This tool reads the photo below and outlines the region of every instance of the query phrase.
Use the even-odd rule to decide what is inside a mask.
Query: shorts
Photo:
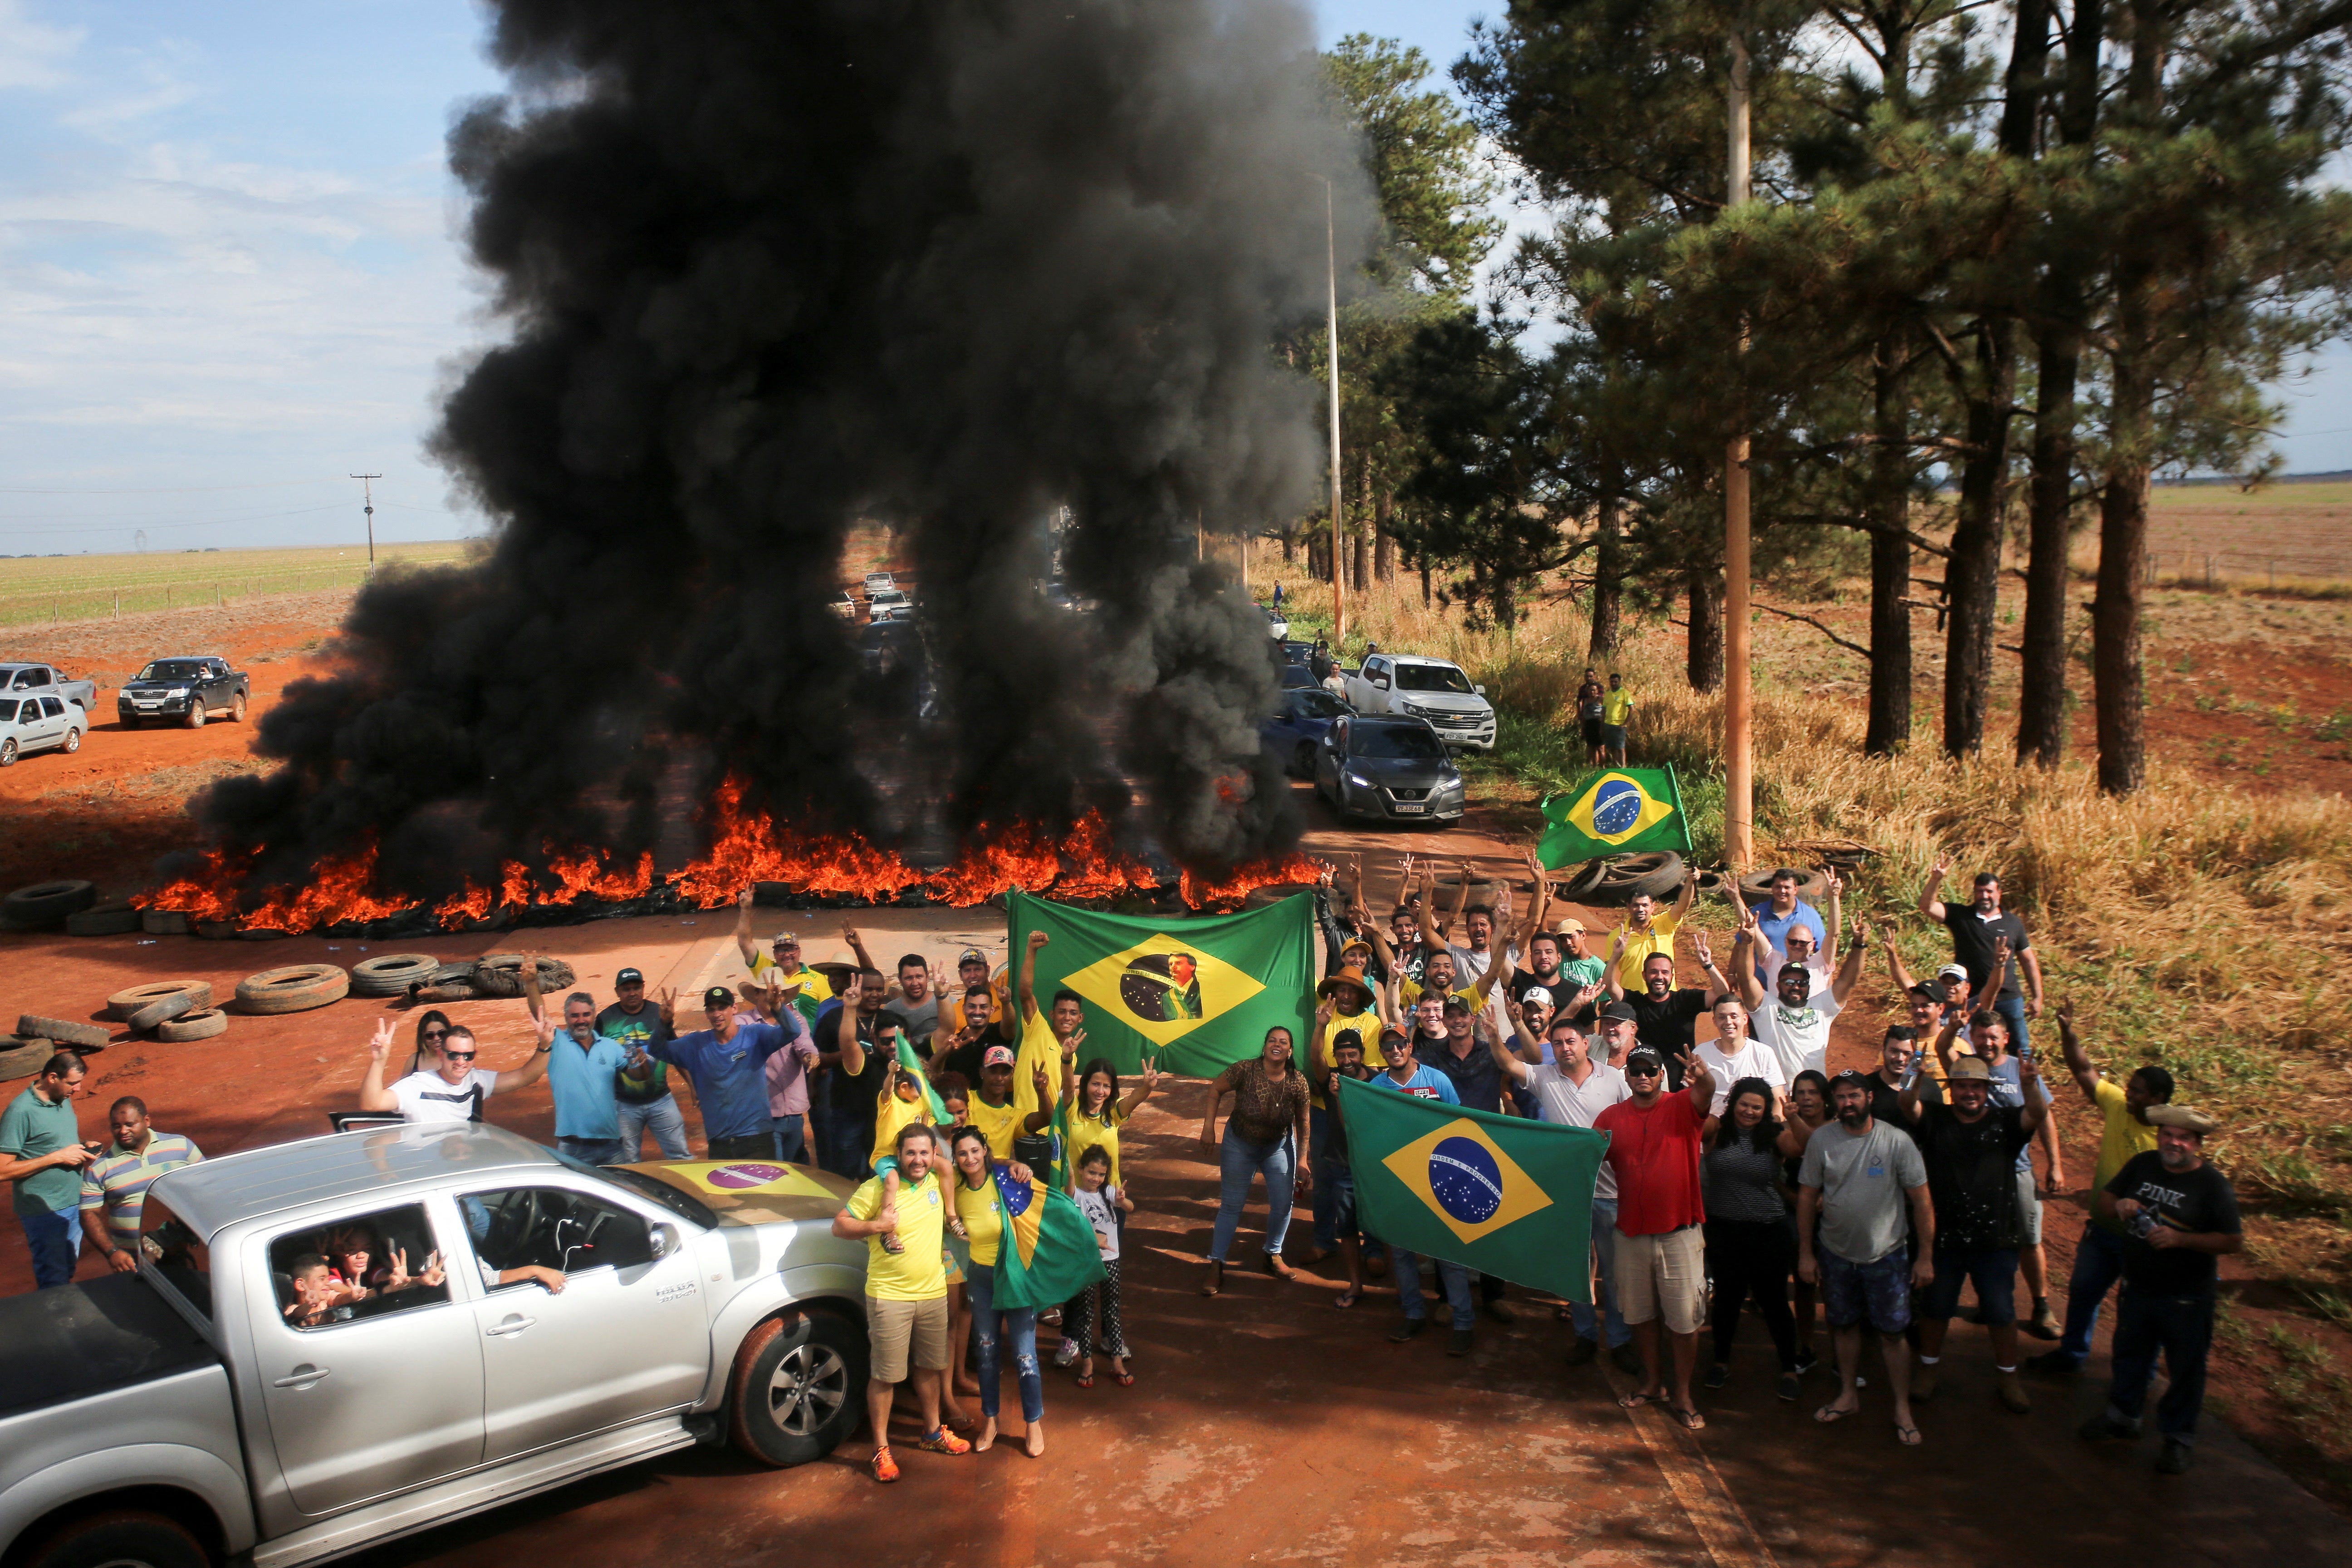
[[[1957,1315],[1963,1283],[1972,1279],[1985,1322],[1995,1326],[2016,1322],[2015,1287],[2020,1258],[2017,1249],[1958,1249],[1937,1244],[1931,1252],[1935,1276],[1920,1309],[1921,1316],[1930,1321],[1948,1321]]]
[[[2029,1247],[2041,1245],[2042,1240],[2042,1204],[2035,1193],[2033,1173],[2029,1168],[2019,1171],[2016,1175],[2019,1205],[2024,1236],[2024,1245]]]
[[[1360,1231],[1357,1217],[1356,1194],[1351,1174],[1343,1168],[1336,1172],[1327,1168],[1318,1173],[1320,1184],[1328,1193],[1328,1210],[1334,1235],[1338,1240],[1352,1240],[1360,1238]]]
[[[1912,1320],[1907,1249],[1899,1248],[1884,1258],[1870,1263],[1853,1263],[1826,1250],[1817,1252],[1821,1298],[1829,1324],[1835,1329],[1856,1328],[1867,1318],[1870,1327],[1884,1336],[1905,1333]]]
[[[1606,748],[1622,750],[1626,742],[1626,726],[1603,724],[1601,728],[1601,740],[1599,743]]]
[[[868,1295],[866,1299],[870,1355],[870,1378],[877,1383],[896,1384],[907,1380],[910,1355],[914,1366],[924,1370],[945,1370],[950,1364],[950,1309],[945,1293],[924,1300],[883,1300]]]
[[[1599,718],[1584,718],[1580,721],[1583,742],[1589,747],[1597,747],[1602,744],[1602,727]]]
[[[1669,1333],[1696,1334],[1702,1321],[1705,1273],[1703,1230],[1695,1225],[1660,1235],[1630,1236],[1620,1230],[1616,1233],[1614,1257],[1617,1303],[1622,1321],[1630,1325],[1662,1318]]]

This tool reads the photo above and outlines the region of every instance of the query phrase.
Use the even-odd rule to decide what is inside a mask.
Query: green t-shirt
[[[1574,980],[1579,987],[1600,984],[1606,973],[1607,964],[1605,958],[1589,956],[1584,958],[1564,960],[1561,965],[1562,973]],[[1565,998],[1556,997],[1555,1003],[1564,1003]]]
[[[0,1154],[21,1159],[37,1158],[80,1142],[77,1116],[69,1100],[51,1104],[28,1086],[0,1115]],[[80,1171],[67,1166],[54,1166],[12,1182],[14,1212],[26,1214],[79,1209],[81,1184]]]

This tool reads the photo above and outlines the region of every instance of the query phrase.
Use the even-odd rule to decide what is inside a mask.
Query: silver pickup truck
[[[867,1357],[862,1307],[866,1249],[829,1233],[849,1184],[800,1165],[700,1162],[592,1169],[493,1126],[361,1131],[231,1155],[163,1174],[146,1197],[138,1271],[0,1301],[0,1562],[11,1568],[193,1568],[232,1561],[275,1568],[323,1561],[694,1442],[730,1441],[757,1461],[782,1467],[822,1457],[860,1424]]]

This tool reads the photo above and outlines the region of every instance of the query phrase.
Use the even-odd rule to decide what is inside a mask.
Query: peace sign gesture
[[[394,1038],[394,1023],[387,1016],[379,1018],[377,1026],[369,1043],[369,1048],[373,1059],[380,1063],[385,1057]]]

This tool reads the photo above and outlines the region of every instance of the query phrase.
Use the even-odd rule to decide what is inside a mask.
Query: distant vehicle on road
[[[855,622],[857,615],[857,607],[855,600],[845,589],[830,603],[829,607],[836,616]]]
[[[212,717],[226,715],[241,722],[246,717],[249,701],[249,677],[230,668],[226,660],[217,656],[182,656],[153,660],[118,692],[118,718],[126,729],[138,729],[151,720],[178,722],[191,729],[202,728]]]
[[[1311,778],[1315,773],[1314,753],[1336,721],[1353,712],[1343,700],[1317,686],[1303,667],[1292,666],[1286,669],[1286,686],[1279,711],[1260,723],[1261,747],[1292,776]],[[1301,679],[1294,683],[1288,678],[1294,670]]]
[[[1345,677],[1345,696],[1357,711],[1367,714],[1395,714],[1426,719],[1449,747],[1492,751],[1496,738],[1496,716],[1480,686],[1475,686],[1459,666],[1442,658],[1408,655],[1370,654],[1358,670]]]
[[[1386,821],[1458,822],[1465,809],[1465,784],[1437,731],[1423,718],[1356,715],[1339,717],[1315,752],[1315,793],[1330,804],[1339,818],[1368,817]]]
[[[869,596],[868,618],[870,625],[913,617],[914,607],[907,594],[894,588],[882,590]]]
[[[37,662],[0,663],[0,693],[20,696],[30,691],[56,698],[80,708],[86,715],[95,706],[97,689],[95,681],[69,679],[53,667]]]
[[[869,598],[878,594],[895,590],[896,586],[893,574],[886,571],[866,574],[862,582]]]
[[[0,696],[0,767],[12,766],[20,756],[37,750],[60,749],[68,753],[79,751],[89,723],[86,710],[56,696],[29,694]]]

